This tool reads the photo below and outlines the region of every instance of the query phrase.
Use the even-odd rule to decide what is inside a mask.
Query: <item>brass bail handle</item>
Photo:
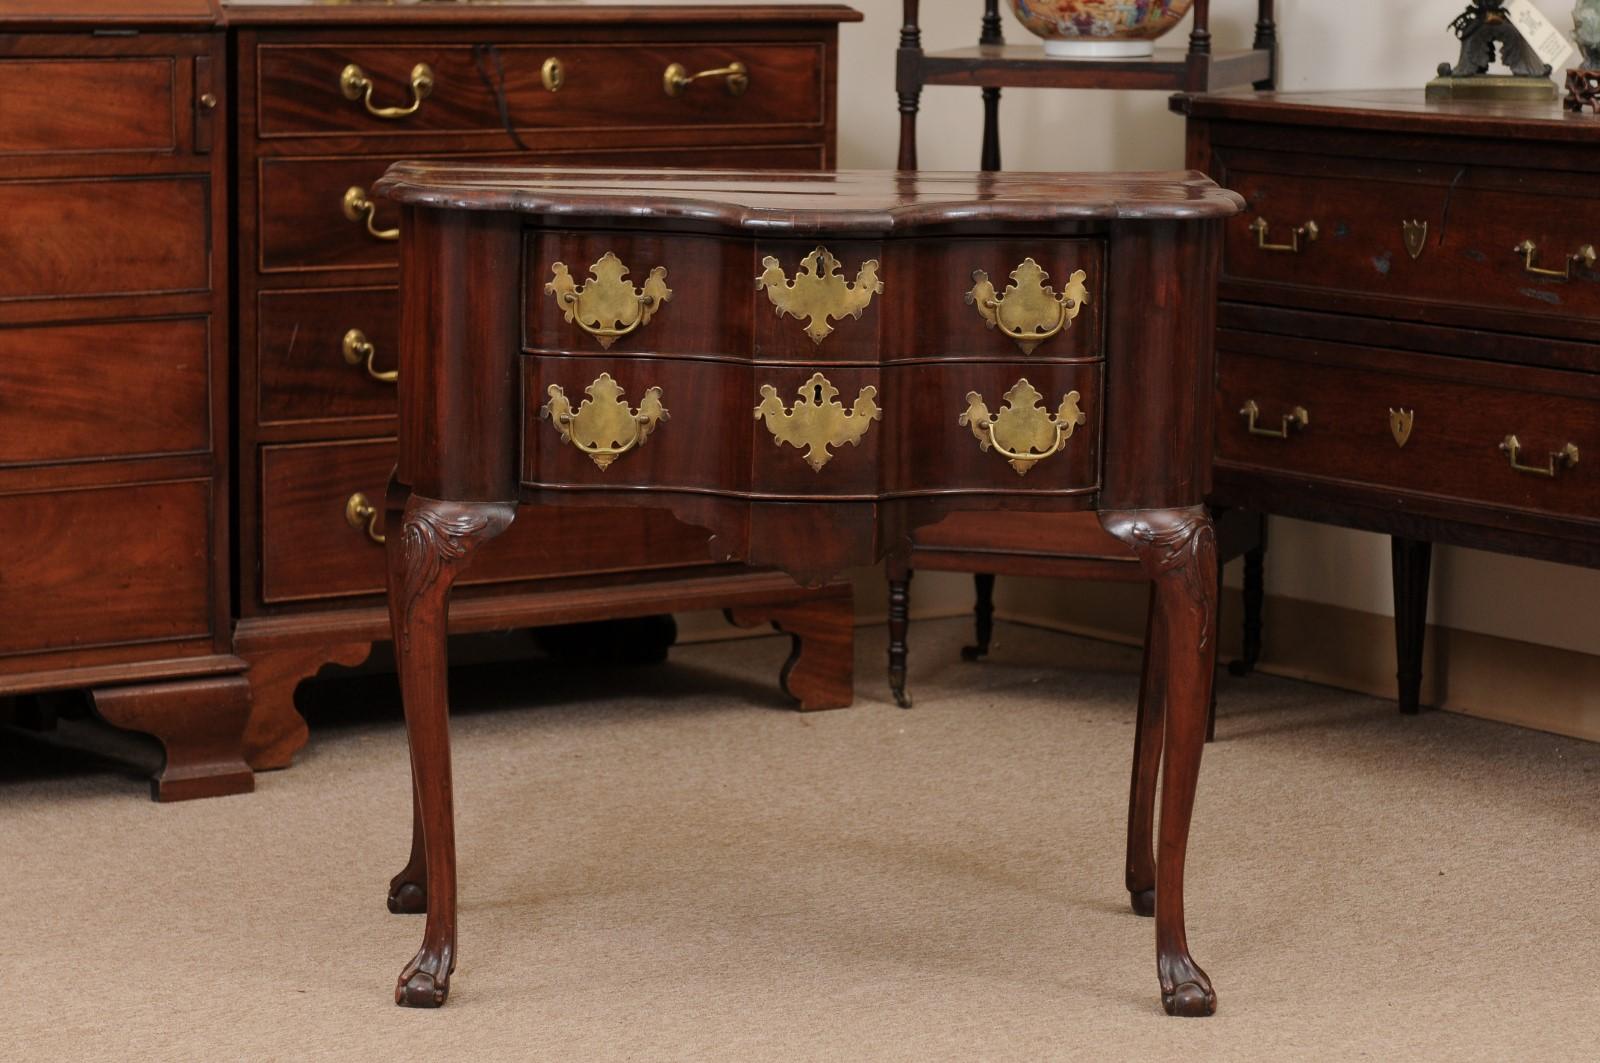
[[[380,371],[375,368],[374,361],[377,349],[362,330],[353,328],[346,332],[342,341],[342,355],[345,362],[352,366],[361,366],[364,362],[366,375],[376,382],[392,384],[398,382],[399,370]]]
[[[1023,453],[1010,450],[1001,444],[995,437],[997,422],[992,420],[986,426],[989,443],[1000,456],[1014,463],[1036,463],[1059,453],[1063,448],[1066,441],[1065,426],[1058,421],[1054,424],[1055,440],[1046,451],[1034,453]]]
[[[1246,419],[1248,432],[1253,435],[1281,439],[1289,439],[1292,430],[1302,430],[1309,425],[1309,414],[1304,406],[1294,406],[1288,414],[1283,415],[1280,429],[1259,428],[1260,408],[1253,399],[1247,401],[1239,413]]]
[[[358,530],[364,529],[366,535],[373,543],[382,544],[386,543],[386,535],[376,529],[380,513],[364,493],[358,491],[348,498],[345,507],[345,517],[348,524]]]
[[[1576,444],[1569,442],[1559,451],[1550,452],[1546,466],[1532,466],[1523,464],[1519,461],[1522,447],[1516,434],[1507,435],[1498,448],[1507,455],[1511,468],[1516,471],[1545,478],[1555,478],[1562,469],[1576,466],[1580,459],[1580,451]]]
[[[1320,235],[1320,229],[1315,221],[1308,221],[1292,230],[1291,243],[1281,244],[1268,243],[1269,224],[1266,219],[1258,217],[1249,227],[1249,231],[1255,234],[1257,242],[1257,248],[1264,251],[1299,254],[1303,250],[1301,242],[1303,238],[1307,245],[1317,241]]]
[[[663,88],[666,95],[675,98],[680,96],[697,80],[720,77],[725,79],[725,88],[729,95],[737,97],[748,91],[750,80],[748,69],[742,62],[735,61],[724,67],[707,70],[692,74],[680,63],[674,62],[667,67],[663,75]]]
[[[374,82],[359,65],[353,63],[346,66],[341,73],[340,84],[342,93],[347,100],[360,100],[368,113],[375,117],[388,120],[401,120],[416,114],[435,87],[435,75],[427,63],[418,63],[411,70],[409,82],[413,101],[405,107],[377,107],[373,103]]]
[[[1581,263],[1585,269],[1593,271],[1600,256],[1593,245],[1583,245],[1566,258],[1562,269],[1554,269],[1538,267],[1533,264],[1538,252],[1538,245],[1530,239],[1522,241],[1513,249],[1514,253],[1522,256],[1524,271],[1531,275],[1567,280],[1571,280],[1573,264]]]
[[[350,186],[342,197],[342,210],[345,217],[352,222],[363,224],[367,232],[376,239],[384,241],[398,241],[400,237],[400,228],[379,229],[375,223],[376,208],[367,191],[359,186]]]

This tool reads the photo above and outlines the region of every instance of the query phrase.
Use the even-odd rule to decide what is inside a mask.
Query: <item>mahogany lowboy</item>
[[[1210,422],[1201,396],[1212,384],[1212,304],[1222,225],[1239,201],[1196,174],[1069,176],[856,173],[833,175],[568,170],[401,163],[378,186],[401,207],[400,464],[389,498],[388,588],[411,743],[418,845],[390,891],[395,911],[428,910],[423,946],[396,986],[399,1004],[442,1005],[455,963],[456,903],[443,618],[454,582],[471,578],[473,555],[511,527],[544,528],[590,506],[668,512],[703,530],[714,559],[776,566],[809,583],[910,548],[909,532],[955,512],[1003,523],[1015,513],[1091,513],[1129,549],[1153,586],[1152,625],[1135,759],[1126,882],[1135,912],[1155,914],[1162,1000],[1171,1014],[1210,1015],[1216,996],[1184,940],[1182,873],[1215,659],[1216,539],[1206,508]],[[1165,762],[1159,854],[1151,853],[1157,776]]]

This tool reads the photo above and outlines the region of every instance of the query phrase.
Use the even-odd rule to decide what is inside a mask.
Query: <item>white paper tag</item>
[[[1507,0],[1505,8],[1513,25],[1544,63],[1548,64],[1556,71],[1563,70],[1575,49],[1562,32],[1534,5],[1533,0]]]

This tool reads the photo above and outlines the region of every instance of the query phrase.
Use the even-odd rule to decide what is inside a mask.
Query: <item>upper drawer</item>
[[[133,57],[125,58],[29,58],[0,60],[0,156],[27,154],[60,154],[98,152],[160,152],[177,150],[178,142],[176,63],[173,57]]]
[[[210,188],[207,177],[119,178],[0,182],[0,300],[207,291],[211,286]]]
[[[585,45],[544,44],[489,47],[460,44],[262,44],[258,49],[260,135],[264,138],[328,134],[379,136],[424,133],[464,133],[553,128],[656,128],[664,126],[822,124],[824,113],[825,50],[820,43],[751,44],[665,43],[653,44]],[[744,72],[682,81],[705,72],[737,67]]]
[[[1581,323],[1600,318],[1600,202],[1591,193],[1572,194],[1551,180],[1521,182],[1505,174],[1452,168],[1451,176],[1426,167],[1424,180],[1403,180],[1390,175],[1360,176],[1257,171],[1246,167],[1229,167],[1223,180],[1247,199],[1248,209],[1227,222],[1223,283],[1271,287],[1273,302],[1453,324],[1468,321],[1490,327],[1579,336],[1588,331]]]

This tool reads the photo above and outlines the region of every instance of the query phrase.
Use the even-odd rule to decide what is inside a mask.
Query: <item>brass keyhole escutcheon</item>
[[[863,386],[849,411],[838,400],[839,390],[822,373],[816,373],[795,391],[799,398],[787,410],[772,384],[761,385],[761,400],[754,410],[755,419],[764,423],[778,445],[787,445],[805,450],[804,460],[818,473],[835,456],[828,448],[846,445],[858,446],[875,420],[881,420],[881,411],[876,401],[877,389],[872,386]]]
[[[541,80],[544,88],[551,93],[558,92],[565,84],[565,70],[563,62],[558,57],[550,57],[545,60],[541,69]]]

